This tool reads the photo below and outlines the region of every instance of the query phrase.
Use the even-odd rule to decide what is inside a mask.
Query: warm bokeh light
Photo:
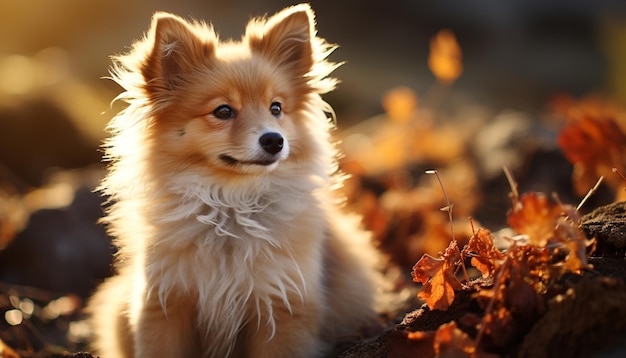
[[[443,29],[436,34],[430,41],[430,52],[428,60],[428,66],[431,71],[439,81],[445,84],[450,84],[456,80],[463,72],[462,55],[461,49],[458,43],[455,35],[451,30]]]
[[[415,92],[409,88],[404,86],[398,87],[392,89],[383,95],[382,104],[384,110],[391,120],[400,123],[405,123],[411,119],[412,115],[414,115],[418,105],[418,98]]]

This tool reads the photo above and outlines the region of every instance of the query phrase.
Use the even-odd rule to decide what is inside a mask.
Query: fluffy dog
[[[376,253],[368,243],[368,235],[358,229],[360,219],[343,213],[333,189],[338,183],[336,151],[328,133],[334,122],[327,117],[333,111],[319,96],[335,88],[336,80],[327,76],[338,66],[325,59],[334,48],[316,35],[313,12],[307,4],[286,8],[272,17],[251,20],[241,41],[221,41],[210,26],[162,12],[154,15],[149,32],[132,46],[130,53],[116,57],[111,77],[126,90],[119,97],[129,105],[108,124],[112,135],[104,147],[111,168],[100,189],[112,199],[105,220],[119,250],[116,262],[117,274],[102,284],[89,304],[94,330],[94,350],[104,358],[125,357],[320,357],[330,348],[335,337],[356,332],[364,324],[374,319]]]

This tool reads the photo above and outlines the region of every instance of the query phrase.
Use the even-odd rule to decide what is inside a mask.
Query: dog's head
[[[144,40],[135,44],[130,54],[118,57],[119,69],[135,74],[150,113],[148,129],[153,152],[158,154],[162,165],[171,165],[177,170],[184,166],[204,167],[214,172],[237,176],[268,173],[274,170],[283,162],[307,161],[316,149],[315,126],[328,128],[327,124],[311,124],[312,121],[326,121],[325,115],[320,116],[320,106],[319,94],[333,90],[336,80],[325,77],[337,66],[324,59],[334,48],[316,36],[314,17],[309,5],[298,5],[286,9],[269,18],[254,19],[248,25],[241,41],[220,41],[211,27],[199,22],[189,22],[169,13],[157,13],[153,18],[151,29]]]

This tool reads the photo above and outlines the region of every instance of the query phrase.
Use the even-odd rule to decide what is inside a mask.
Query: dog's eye
[[[270,107],[270,111],[272,114],[273,115],[277,117],[281,115],[282,113],[282,108],[280,103],[278,102],[273,102]]]
[[[228,105],[219,105],[213,112],[213,116],[214,116],[219,119],[229,119],[235,117],[235,112],[233,108]]]

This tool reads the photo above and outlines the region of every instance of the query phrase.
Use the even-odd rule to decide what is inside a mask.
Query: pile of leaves
[[[508,224],[518,235],[508,239],[508,247],[503,250],[496,247],[493,234],[485,228],[472,229],[472,235],[467,244],[460,248],[454,237],[444,252],[436,258],[426,253],[415,265],[412,272],[413,281],[423,284],[418,296],[425,301],[429,310],[447,310],[453,304],[457,291],[467,291],[473,293],[473,297],[480,307],[476,314],[471,313],[459,318],[459,323],[453,321],[428,332],[399,331],[410,341],[411,351],[417,355],[430,356],[450,351],[458,351],[473,356],[489,356],[484,352],[502,352],[520,339],[545,312],[548,299],[559,292],[559,281],[567,272],[578,273],[591,267],[587,261],[587,251],[593,242],[587,239],[580,228],[580,217],[576,208],[551,199],[541,193],[529,193],[519,196],[514,189],[512,196],[512,207],[507,217]],[[472,279],[467,272],[466,263],[479,272],[479,277]],[[449,204],[445,210],[452,209]],[[407,345],[399,345],[404,349]]]

